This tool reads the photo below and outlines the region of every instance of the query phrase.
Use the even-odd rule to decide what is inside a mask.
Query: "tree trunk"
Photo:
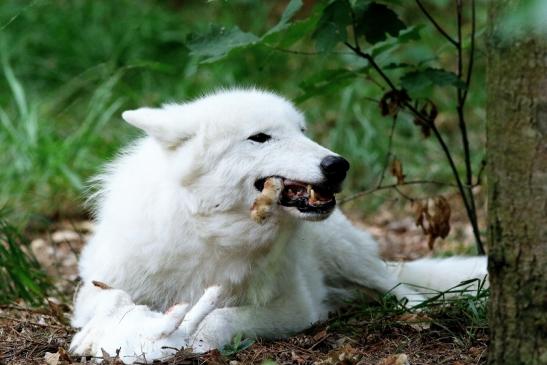
[[[547,364],[547,135],[547,42],[545,36],[536,35],[531,31],[515,32],[504,28],[503,14],[514,14],[515,6],[527,1],[498,0],[489,2],[487,140],[488,163],[489,209],[488,226],[489,268],[491,288],[491,301],[489,310],[491,338],[489,353],[489,364]]]

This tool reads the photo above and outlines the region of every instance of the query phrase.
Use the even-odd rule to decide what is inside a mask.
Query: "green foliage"
[[[207,57],[201,62],[213,62],[227,55],[232,49],[244,47],[255,43],[260,39],[252,33],[247,33],[242,31],[236,26],[226,30],[224,27],[212,26],[208,33],[201,35],[197,35],[191,34],[187,40],[187,45],[191,51],[192,55],[200,57]]]
[[[458,88],[465,89],[465,84],[455,73],[444,70],[429,67],[422,70],[411,71],[405,74],[401,77],[401,86],[414,95],[419,94],[425,90],[429,90],[433,86],[453,86]]]
[[[373,2],[368,4],[362,11],[356,14],[356,22],[355,31],[357,32],[357,36],[364,36],[367,42],[374,44],[387,40],[386,33],[396,38],[403,29],[407,26],[401,21],[396,13],[385,5]]]
[[[12,209],[49,212],[59,209],[68,211],[85,187],[81,176],[89,174],[94,170],[99,162],[91,153],[96,145],[103,143],[99,133],[112,116],[119,111],[123,98],[112,98],[112,90],[118,81],[121,74],[114,74],[95,90],[86,108],[82,110],[85,115],[79,122],[79,126],[69,132],[56,128],[55,120],[49,116],[46,107],[38,101],[29,99],[25,88],[15,76],[9,63],[3,58],[2,70],[11,92],[11,99],[16,107],[16,112],[9,112],[0,106],[0,124],[3,132],[0,136],[2,143],[0,149],[0,165],[4,167],[0,182],[0,204],[10,204]],[[24,194],[11,195],[15,191],[19,191]]]
[[[284,11],[279,22],[272,28],[266,33],[266,36],[277,33],[278,32],[284,30],[288,28],[290,24],[289,22],[302,6],[303,5],[302,0],[291,0]]]
[[[324,9],[322,15],[312,36],[315,40],[316,49],[321,52],[327,52],[332,50],[338,43],[344,43],[347,39],[347,27],[352,21],[352,10],[349,4],[346,0],[335,0]]]
[[[221,354],[226,357],[230,357],[250,347],[254,342],[254,340],[248,338],[244,339],[242,338],[243,334],[238,332],[234,337],[230,343],[225,345],[220,351]]]
[[[384,12],[385,21],[378,30],[385,39],[376,43],[367,38],[365,23],[359,36],[364,51],[371,53],[379,64],[399,86],[405,74],[430,68],[448,71],[454,69],[452,53],[411,2],[321,1],[310,8],[298,0],[256,3],[243,0],[206,2],[108,1],[35,1],[23,6],[19,0],[4,0],[0,6],[0,52],[4,59],[0,79],[0,170],[0,203],[9,206],[18,216],[34,212],[50,215],[81,213],[82,196],[87,180],[123,145],[137,133],[123,124],[119,115],[122,110],[144,105],[156,106],[163,102],[184,100],[222,86],[251,85],[272,89],[298,102],[307,115],[310,136],[349,159],[353,165],[344,190],[347,194],[374,186],[384,166],[391,121],[380,115],[377,102],[386,90],[368,63],[352,54],[327,28],[336,28],[353,42],[350,8],[359,17],[373,4]],[[439,156],[439,148],[431,139],[423,140],[411,117],[401,114],[397,123],[392,155],[401,157],[407,177],[450,181],[450,172]],[[443,118],[442,130],[449,142],[458,141],[453,113],[447,111],[453,104],[454,84],[432,81],[421,74],[416,85],[423,85],[419,95],[433,97]],[[467,114],[477,122],[469,125],[474,143],[482,140],[484,89],[476,88],[469,93],[468,102],[472,107]],[[392,195],[388,190],[355,203],[352,208],[370,212]],[[478,57],[472,83],[482,84],[484,61]],[[440,4],[433,11],[441,18],[453,17],[453,9]],[[323,32],[328,52],[316,52],[317,35]],[[333,6],[341,9],[341,14],[332,17],[328,13]],[[478,2],[477,14],[479,19],[484,15],[484,6]],[[483,156],[477,152],[472,162],[477,166]],[[428,187],[427,193],[439,193],[438,188]],[[329,45],[334,36],[338,43]],[[455,161],[461,169],[463,161]]]
[[[439,329],[462,341],[472,341],[480,333],[488,330],[488,308],[490,292],[486,285],[486,279],[475,279],[465,281],[445,291],[438,291],[421,287],[414,287],[419,291],[427,294],[429,298],[418,306],[410,307],[407,302],[398,300],[390,293],[384,294],[375,305],[366,300],[363,304],[356,303],[357,308],[353,315],[367,321],[368,330],[382,330],[391,326],[414,324],[426,328]],[[334,320],[332,329],[352,332],[351,327],[344,318]],[[470,288],[470,284],[475,284],[475,289]]]
[[[5,220],[6,210],[0,210],[0,304],[6,304],[18,299],[22,299],[30,304],[37,305],[41,304],[47,293],[52,287],[50,281],[42,270],[38,263],[29,251],[29,242],[21,235],[17,229]]]

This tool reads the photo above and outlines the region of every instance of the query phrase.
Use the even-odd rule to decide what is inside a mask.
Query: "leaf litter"
[[[268,364],[352,365],[461,364],[479,364],[486,363],[487,330],[477,333],[473,338],[463,340],[440,326],[425,313],[383,312],[386,308],[371,306],[359,301],[347,305],[347,309],[331,315],[330,319],[288,339],[273,341],[257,340],[251,346],[227,357],[215,350],[205,354],[197,355],[184,350],[163,364]],[[73,356],[67,351],[74,331],[69,325],[72,295],[77,284],[77,257],[93,227],[89,222],[60,222],[53,225],[50,231],[37,234],[31,245],[38,259],[55,280],[58,295],[48,298],[41,308],[30,308],[21,301],[0,307],[0,364],[42,364],[55,365],[91,363],[92,358]],[[102,364],[122,364],[121,360],[114,354],[104,353]],[[376,225],[372,234],[391,230],[384,226]],[[437,213],[428,211],[433,221]],[[396,220],[392,220],[391,227],[398,225]]]

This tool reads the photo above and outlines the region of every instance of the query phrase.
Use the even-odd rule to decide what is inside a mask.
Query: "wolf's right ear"
[[[129,110],[122,113],[122,118],[130,124],[144,131],[149,135],[156,139],[168,148],[172,148],[177,146],[184,141],[191,138],[192,134],[189,130],[188,122],[183,120],[182,115],[172,108],[168,109],[160,108],[145,108],[147,107],[134,110]]]

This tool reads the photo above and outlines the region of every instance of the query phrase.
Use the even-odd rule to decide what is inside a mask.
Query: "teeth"
[[[312,188],[310,191],[310,201],[314,201],[316,200],[315,196],[315,192]]]
[[[310,184],[308,184],[307,187],[307,194],[310,195],[313,190]]]

